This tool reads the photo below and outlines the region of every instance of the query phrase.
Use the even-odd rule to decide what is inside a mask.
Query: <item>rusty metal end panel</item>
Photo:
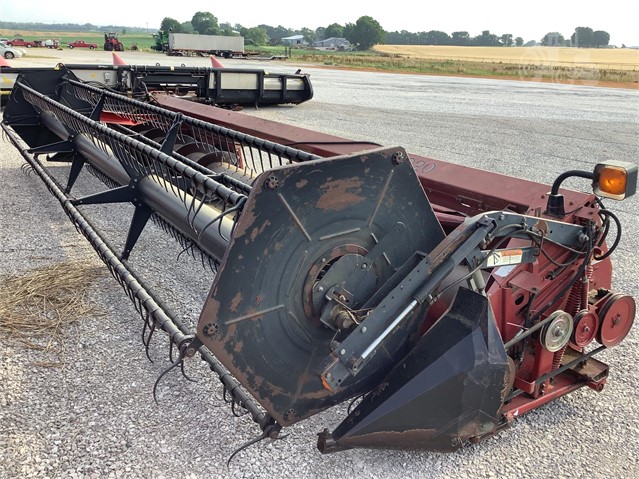
[[[429,252],[445,237],[404,150],[390,147],[354,155],[293,164],[263,173],[256,179],[199,321],[197,336],[279,423],[289,425],[351,397],[367,392],[388,369],[374,365],[346,381],[335,391],[330,391],[322,384],[319,374],[322,362],[331,352],[331,342],[338,333],[320,321],[321,309],[326,300],[316,287],[330,268],[346,255],[362,258],[378,243],[385,245],[384,254],[379,254],[368,278],[373,293],[417,251]]]
[[[415,347],[386,377],[375,391],[371,392],[331,434],[326,431],[320,434],[318,446],[323,454],[353,448],[392,448],[448,451],[456,449],[469,439],[490,433],[497,428],[504,395],[512,381],[512,372],[486,296],[460,288],[453,304],[446,314],[422,337]]]

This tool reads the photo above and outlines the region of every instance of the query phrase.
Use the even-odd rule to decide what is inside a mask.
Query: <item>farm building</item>
[[[308,42],[305,40],[303,35],[299,34],[287,37],[282,38],[281,40],[284,45],[291,46],[297,46],[308,45]]]
[[[332,37],[327,39],[314,42],[313,45],[314,47],[321,48],[341,50],[347,50],[351,49],[351,45],[349,41],[345,38],[336,37]]]

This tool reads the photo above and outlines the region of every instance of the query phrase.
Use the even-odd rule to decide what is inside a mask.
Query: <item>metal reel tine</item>
[[[184,361],[182,361],[181,364],[181,372],[184,378],[191,382],[199,382],[187,375],[185,369],[184,365]]]
[[[152,337],[156,329],[156,323],[152,322],[150,327],[150,331],[148,336],[146,342],[144,342],[144,336],[143,339],[143,343],[145,347],[145,352],[147,357],[152,364],[154,362],[153,361],[150,357],[149,350]]]
[[[170,362],[172,362],[174,361],[173,357],[173,353],[174,343],[171,341],[169,341],[169,356]]]
[[[248,441],[235,450],[230,456],[227,461],[227,468],[229,467],[232,460],[238,453],[247,448],[267,438],[269,434],[269,430],[267,429],[258,436]]]
[[[153,396],[155,403],[159,405],[157,398],[157,388],[162,378],[172,370],[176,368],[183,361],[184,357],[184,353],[185,352],[181,351],[179,356],[175,362],[174,362],[160,374],[155,383],[153,389]]]

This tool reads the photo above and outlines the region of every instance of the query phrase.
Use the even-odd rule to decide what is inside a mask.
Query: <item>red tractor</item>
[[[118,39],[118,34],[114,32],[104,33],[104,51],[124,51],[124,45]]]

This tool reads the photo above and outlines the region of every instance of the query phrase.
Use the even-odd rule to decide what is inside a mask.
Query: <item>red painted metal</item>
[[[519,416],[531,411],[560,397],[583,387],[587,386],[597,391],[601,391],[606,383],[608,374],[608,366],[590,357],[584,369],[588,370],[588,374],[577,374],[574,370],[569,370],[557,376],[550,381],[541,395],[534,397],[523,395],[516,397],[502,408],[501,414],[510,422]]]
[[[588,311],[582,311],[574,318],[575,324],[573,335],[571,341],[577,348],[584,348],[594,340],[597,334],[599,327],[599,321],[598,317],[594,312]]]
[[[410,154],[410,158],[430,201],[434,204],[472,215],[485,211],[508,209],[522,213],[528,211],[530,205],[537,199],[545,199],[545,194],[550,190],[547,185],[441,161],[417,155]],[[163,94],[153,94],[154,99],[160,106],[175,111],[186,113],[193,117],[285,145],[293,147],[324,157],[337,156],[375,148],[380,146],[369,142],[359,142],[298,127],[262,119],[216,107],[191,102]],[[588,195],[576,192],[561,190],[566,197],[566,203],[583,204]]]
[[[634,321],[636,310],[635,300],[630,296],[619,293],[611,296],[603,305],[599,311],[600,323],[600,327],[598,335],[598,341],[609,348],[617,345],[626,337],[630,330]]]

